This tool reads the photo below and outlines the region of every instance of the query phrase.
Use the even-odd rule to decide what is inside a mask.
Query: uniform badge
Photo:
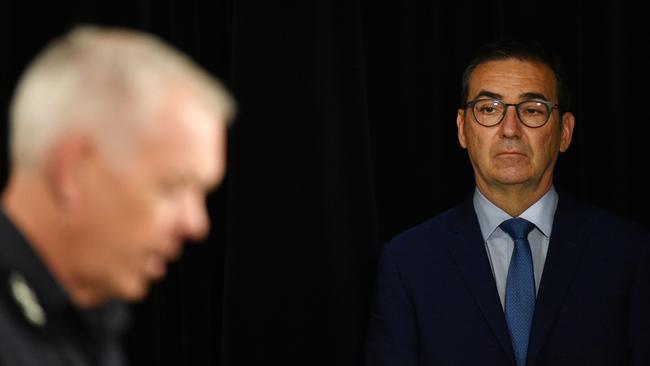
[[[9,283],[12,295],[15,301],[19,306],[28,322],[34,326],[39,327],[43,327],[46,323],[46,316],[44,311],[38,301],[36,295],[23,276],[15,272],[11,272],[9,276]]]

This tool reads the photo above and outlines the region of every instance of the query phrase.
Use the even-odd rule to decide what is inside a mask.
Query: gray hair
[[[10,154],[12,167],[33,168],[40,166],[48,149],[55,141],[66,133],[77,131],[87,131],[101,135],[133,132],[133,126],[124,126],[153,108],[169,91],[169,87],[178,87],[188,92],[221,121],[228,123],[235,114],[235,102],[223,85],[183,54],[156,37],[143,32],[121,28],[106,28],[94,26],[79,26],[47,46],[28,67],[18,83],[10,108]]]

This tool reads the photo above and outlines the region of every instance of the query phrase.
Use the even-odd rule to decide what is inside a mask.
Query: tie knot
[[[500,224],[500,228],[508,234],[513,240],[522,239],[526,239],[529,233],[535,226],[534,224],[524,219],[520,218],[513,218],[505,221]]]

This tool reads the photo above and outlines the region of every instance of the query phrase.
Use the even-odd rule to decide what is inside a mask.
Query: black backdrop
[[[570,194],[650,227],[649,196],[645,179],[648,159],[646,127],[649,123],[650,83],[647,58],[650,25],[642,11],[616,0],[528,2],[511,1],[439,2],[368,0],[286,2],[231,0],[140,0],[127,3],[75,1],[64,2],[24,0],[0,4],[1,94],[4,121],[9,98],[19,73],[45,42],[79,22],[130,26],[155,33],[191,55],[199,63],[223,79],[239,101],[240,113],[230,133],[228,177],[221,188],[207,199],[214,229],[204,245],[187,246],[183,260],[171,266],[167,281],[155,285],[147,300],[134,306],[135,321],[125,341],[133,365],[358,365],[361,360],[367,310],[379,246],[397,233],[455,204],[474,187],[467,157],[456,141],[455,117],[462,68],[478,45],[499,36],[535,37],[553,47],[566,60],[577,119],[574,144],[558,165],[556,183]],[[7,174],[4,154],[1,179]],[[1,131],[5,147],[6,122]]]

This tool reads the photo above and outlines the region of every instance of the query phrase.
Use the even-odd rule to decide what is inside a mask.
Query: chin
[[[502,184],[524,184],[531,181],[532,177],[528,172],[523,172],[519,169],[505,169],[507,170],[502,170],[498,172],[494,176],[494,181],[498,182]]]
[[[516,185],[525,184],[531,181],[527,178],[511,177],[507,177],[509,178],[504,178],[498,179],[499,183],[503,185]]]
[[[116,297],[122,301],[131,302],[135,302],[141,300],[148,295],[149,291],[149,285],[148,281],[139,280],[135,280],[128,284],[124,284]]]

